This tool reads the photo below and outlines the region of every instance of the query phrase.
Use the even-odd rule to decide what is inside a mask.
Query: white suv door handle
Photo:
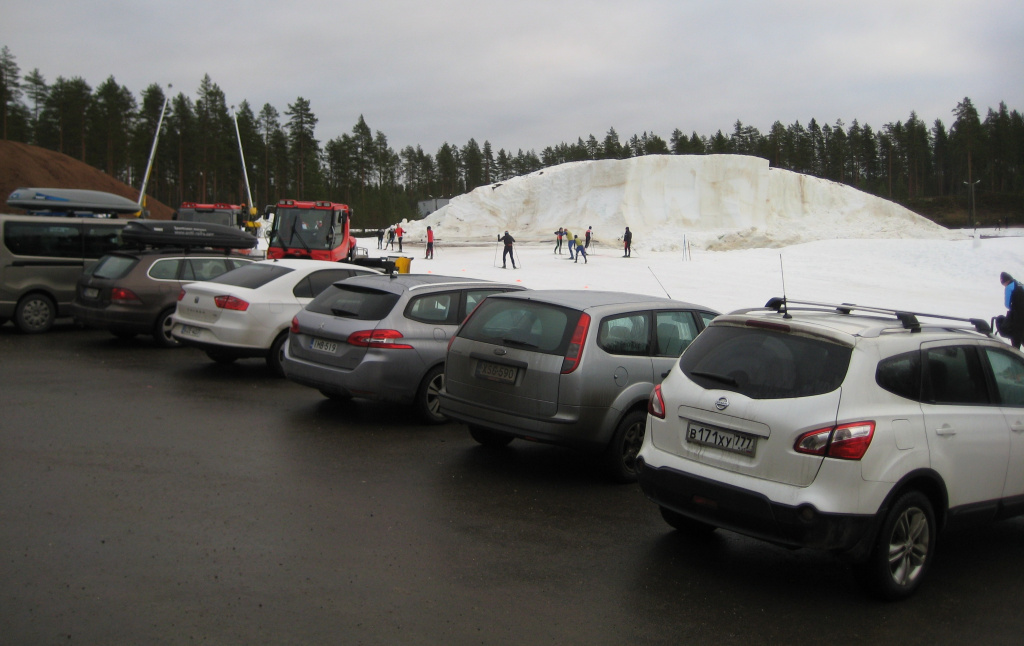
[[[951,436],[956,434],[955,428],[948,424],[944,424],[939,427],[935,431],[937,435],[942,436]]]
[[[1012,431],[1019,434],[1024,432],[1024,421],[1015,421],[1010,427]]]

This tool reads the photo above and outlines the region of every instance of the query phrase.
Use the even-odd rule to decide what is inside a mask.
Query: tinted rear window
[[[581,312],[567,308],[533,301],[493,298],[488,298],[479,305],[458,333],[460,337],[491,344],[504,345],[558,355],[564,354]]]
[[[361,320],[380,320],[388,315],[400,298],[399,294],[378,290],[348,285],[340,283],[329,287],[306,306],[307,310],[317,313]]]
[[[260,287],[284,275],[293,271],[293,269],[279,265],[254,263],[248,264],[218,276],[209,282],[230,285],[252,289]]]
[[[680,357],[680,367],[691,380],[704,388],[734,391],[755,399],[782,399],[818,395],[833,391],[840,386],[848,370],[852,349],[828,341],[769,330],[726,326],[712,326],[698,336]]]
[[[119,279],[125,276],[139,260],[130,256],[109,255],[100,259],[93,268],[91,273],[95,278],[110,279]]]

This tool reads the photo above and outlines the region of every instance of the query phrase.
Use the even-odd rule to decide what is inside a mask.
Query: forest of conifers
[[[373,132],[361,115],[351,131],[322,142],[315,136],[316,117],[310,102],[300,96],[282,112],[268,103],[256,112],[245,100],[230,108],[223,92],[206,74],[193,97],[180,92],[170,97],[157,83],[146,88],[138,98],[112,76],[94,88],[80,77],[47,81],[37,68],[22,76],[14,55],[4,46],[0,52],[0,104],[3,139],[33,144],[77,158],[132,186],[141,186],[161,111],[167,106],[147,194],[175,208],[183,201],[243,203],[247,200],[239,151],[240,138],[253,200],[258,208],[283,198],[338,201],[352,205],[361,226],[375,227],[417,216],[417,201],[454,196],[481,186],[569,161],[620,159],[649,154],[743,154],[760,156],[776,167],[837,181],[897,202],[950,226],[967,226],[970,216],[970,187],[974,187],[974,221],[1024,223],[1024,117],[1004,104],[987,109],[984,119],[968,97],[951,107],[949,127],[938,118],[929,126],[912,111],[907,119],[884,124],[878,129],[857,122],[774,124],[766,134],[737,120],[731,132],[708,136],[674,130],[668,140],[649,132],[622,140],[612,127],[600,140],[595,135],[543,148],[542,152],[493,150],[489,142],[471,139],[462,146],[445,143],[432,155],[410,145],[396,152],[382,131]]]

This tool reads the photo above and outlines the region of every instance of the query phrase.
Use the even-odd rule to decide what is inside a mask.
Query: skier
[[[432,230],[430,226],[427,226],[426,233],[427,238],[426,253],[426,259],[433,259],[434,255],[434,235]]]
[[[395,234],[396,234],[399,246],[399,252],[403,252],[402,243],[404,232],[403,228],[402,230],[400,223],[395,230]]]
[[[624,253],[623,257],[630,257],[631,249],[632,233],[627,225],[623,236],[624,246]]]
[[[588,262],[587,257],[586,247],[582,243],[577,235],[574,240],[575,244],[575,248],[576,254],[574,262],[578,262],[579,257],[583,257],[585,261],[585,265]]]
[[[573,234],[567,229],[565,229],[565,233],[568,244],[568,251],[571,259],[575,259],[575,254],[574,250],[575,246],[575,238]]]
[[[1007,310],[1002,328],[998,331],[1004,336],[1008,337],[1012,346],[1019,349],[1024,341],[1024,286],[1006,272],[1001,272],[1000,281],[1004,288],[1004,299]]]
[[[378,229],[377,233],[378,245],[378,249],[384,249],[384,237],[385,233],[383,229]]]
[[[561,254],[561,250],[563,238],[565,234],[565,230],[561,227],[554,233],[556,236],[556,244],[554,249],[554,253]]]
[[[387,238],[387,242],[385,245],[385,249],[387,249],[389,244],[392,250],[394,249],[395,231],[392,226],[388,231]]]
[[[502,268],[507,268],[506,263],[506,256],[511,257],[514,270],[516,267],[513,251],[513,244],[515,241],[508,231],[505,231],[503,236],[498,236],[498,240],[504,243],[503,260]]]
[[[592,239],[592,226],[588,226],[588,228],[585,234],[585,239],[584,248],[588,250]]]

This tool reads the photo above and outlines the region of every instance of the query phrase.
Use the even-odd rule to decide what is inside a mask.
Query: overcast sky
[[[728,135],[737,119],[766,133],[774,121],[850,125],[854,119],[878,129],[888,122],[905,121],[913,110],[930,126],[938,118],[949,127],[956,103],[969,96],[983,116],[1003,100],[1009,108],[1024,112],[1024,2],[1020,0],[705,0],[435,0],[428,2],[389,0],[0,0],[0,45],[10,48],[23,75],[38,67],[47,82],[80,76],[94,88],[111,75],[136,95],[155,82],[194,98],[204,73],[222,88],[230,106],[247,99],[255,112],[268,102],[282,113],[301,95],[319,119],[315,134],[322,143],[351,131],[361,113],[372,130],[383,132],[394,150],[416,144],[432,155],[444,141],[461,147],[471,138],[514,153],[595,135],[599,140],[613,126],[622,140],[645,131],[669,139],[674,129],[710,136],[720,129]]]

